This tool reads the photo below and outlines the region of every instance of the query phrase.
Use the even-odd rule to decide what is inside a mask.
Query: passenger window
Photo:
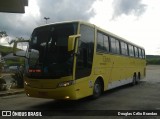
[[[121,42],[121,51],[122,55],[128,55],[128,51],[127,44],[125,42]]]
[[[116,53],[119,54],[120,54],[120,47],[119,40],[116,40]]]
[[[134,47],[135,53],[135,57],[138,57],[138,48],[136,47]]]
[[[120,54],[119,40],[117,40],[114,38],[110,37],[111,47],[111,52],[113,53]]]
[[[146,59],[145,58],[145,52],[146,51],[142,50],[142,58]]]
[[[111,52],[115,53],[116,51],[116,45],[115,47],[116,42],[115,39],[111,37],[110,39],[111,47]]]
[[[103,34],[99,33],[97,35],[97,49],[98,51],[102,51],[103,49]]]
[[[104,51],[110,52],[109,51],[109,40],[108,36],[104,35]]]
[[[132,56],[133,58],[134,54],[134,50],[132,45],[129,45],[129,56]]]
[[[142,58],[142,53],[141,49],[138,49],[139,53],[139,58]]]
[[[97,34],[97,51],[104,52],[109,52],[109,41],[108,36],[103,34],[99,32]]]

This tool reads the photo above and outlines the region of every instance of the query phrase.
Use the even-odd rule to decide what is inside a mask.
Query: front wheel
[[[102,87],[101,82],[97,80],[94,85],[93,92],[93,98],[97,98],[101,96],[100,95],[102,94]]]

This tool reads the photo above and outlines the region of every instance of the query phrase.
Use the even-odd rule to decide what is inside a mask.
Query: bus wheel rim
[[[100,84],[95,84],[95,92],[96,94],[100,94],[101,90]]]

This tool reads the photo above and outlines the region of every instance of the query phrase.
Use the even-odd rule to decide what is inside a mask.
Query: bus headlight
[[[58,87],[65,87],[75,84],[75,81],[73,80],[68,81],[62,82],[58,84]]]

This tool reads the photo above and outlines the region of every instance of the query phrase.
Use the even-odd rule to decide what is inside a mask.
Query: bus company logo
[[[11,111],[2,111],[2,116],[11,116]]]
[[[22,116],[20,117],[29,116],[42,116],[41,112],[34,112],[30,111],[32,112],[28,111],[2,111],[2,115],[0,116],[8,116],[6,117],[13,116]]]

